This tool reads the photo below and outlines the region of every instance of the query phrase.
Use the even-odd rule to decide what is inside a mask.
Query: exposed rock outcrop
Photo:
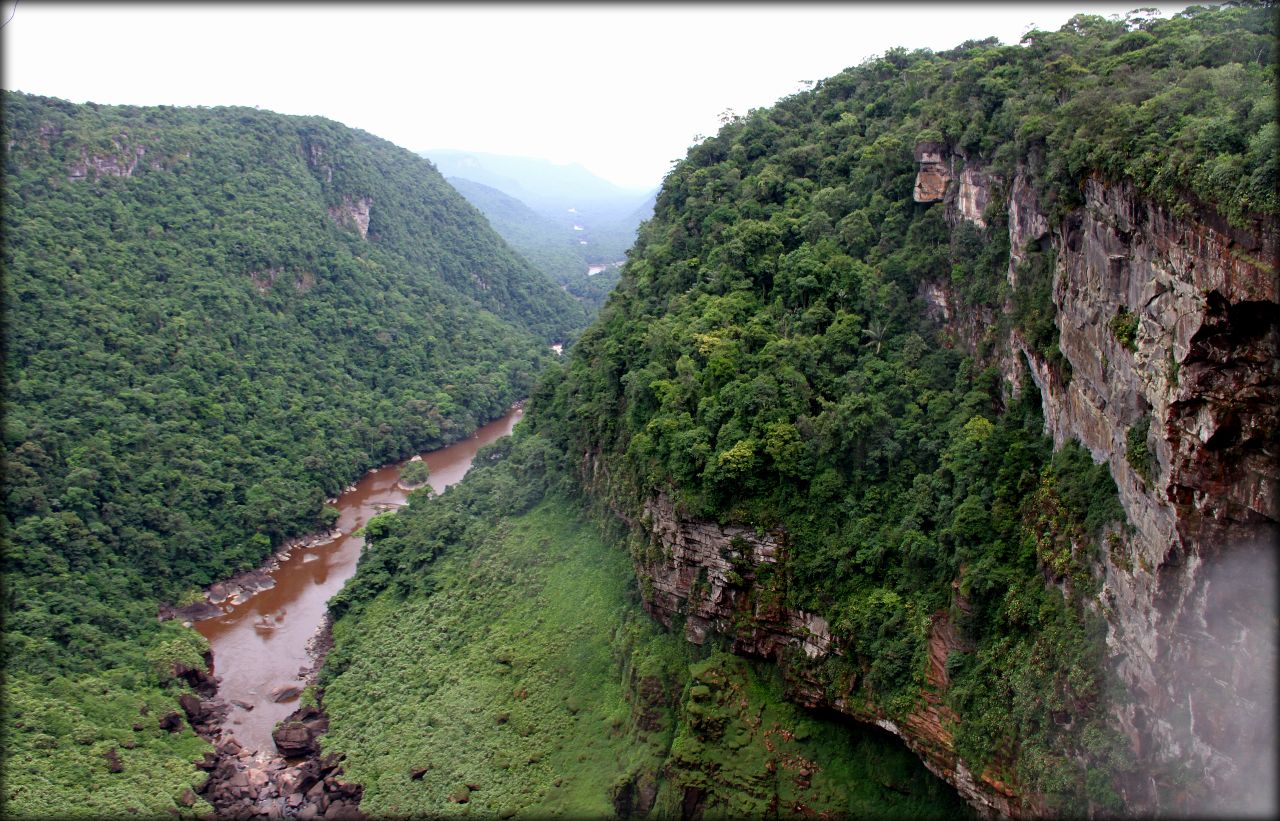
[[[927,203],[941,201],[946,194],[951,175],[943,144],[925,141],[917,144],[915,148],[915,158],[919,168],[913,194],[914,200],[919,203]]]
[[[363,817],[358,808],[362,787],[341,781],[341,764],[336,756],[312,757],[297,765],[291,765],[283,756],[245,751],[232,737],[218,743],[216,763],[212,765],[209,777],[200,793],[214,806],[217,817],[244,819],[358,819]]]
[[[1098,604],[1110,626],[1107,639],[1129,699],[1116,718],[1128,733],[1143,772],[1140,781],[1125,785],[1128,806],[1141,809],[1202,809],[1194,803],[1172,806],[1165,779],[1201,781],[1207,794],[1243,794],[1251,783],[1266,784],[1274,765],[1275,631],[1275,546],[1280,518],[1280,309],[1276,275],[1276,223],[1262,218],[1246,228],[1232,226],[1203,206],[1182,217],[1144,201],[1131,186],[1090,179],[1084,186],[1085,204],[1052,229],[1024,173],[1016,174],[1009,189],[1010,283],[1025,247],[1048,246],[1056,252],[1054,295],[1060,350],[1072,369],[1068,380],[1014,332],[1006,348],[1025,359],[1041,392],[1048,430],[1057,446],[1076,438],[1110,468],[1134,533],[1121,551],[1102,551],[1098,573],[1105,582]],[[980,168],[967,163],[958,193],[950,199],[949,218],[977,221],[976,192],[996,185]],[[1132,431],[1145,431],[1150,461],[1136,465],[1129,454]],[[1117,337],[1112,320],[1132,316],[1137,330],[1129,343]]]
[[[273,739],[279,752],[287,758],[294,758],[319,754],[318,736],[328,730],[328,719],[316,706],[306,705],[301,707],[279,724],[272,734]]]
[[[180,705],[189,713],[201,716],[199,723],[192,719],[193,728],[216,745],[215,752],[197,765],[211,773],[199,792],[213,806],[218,817],[242,819],[363,819],[358,807],[364,787],[344,781],[339,755],[322,755],[318,739],[328,728],[328,720],[319,704],[304,704],[280,722],[272,736],[278,750],[254,752],[243,748],[221,723],[226,709],[207,711],[213,705],[185,695]],[[310,684],[333,643],[328,619],[308,646],[311,663],[304,673]]]
[[[831,708],[894,733],[916,752],[931,771],[948,782],[984,814],[1016,815],[1039,806],[1020,807],[1022,799],[989,772],[975,774],[956,754],[949,726],[957,717],[942,702],[940,692],[947,684],[945,661],[948,653],[962,642],[944,613],[935,614],[930,640],[930,689],[922,694],[922,703],[900,724],[888,719],[878,705],[851,695],[857,682],[851,677],[838,687],[818,681],[818,662],[831,654],[845,654],[826,621],[818,615],[785,607],[769,579],[768,566],[776,565],[785,552],[785,533],[761,533],[741,527],[721,525],[680,516],[668,496],[659,494],[645,505],[641,523],[652,537],[646,550],[635,557],[647,611],[669,628],[683,623],[686,639],[701,645],[714,633],[731,638],[733,652],[775,661],[783,672],[790,697],[806,706]]]
[[[68,171],[68,180],[73,181],[85,180],[91,176],[95,181],[104,176],[131,178],[143,156],[147,153],[147,147],[143,145],[135,145],[129,142],[127,135],[112,140],[113,153],[89,154],[86,149],[81,149],[79,159],[71,165]],[[45,134],[42,129],[42,143]]]
[[[1096,574],[1103,584],[1095,605],[1108,623],[1107,641],[1116,674],[1126,690],[1112,718],[1128,735],[1140,775],[1119,786],[1128,810],[1139,813],[1206,810],[1197,795],[1233,796],[1229,806],[1246,810],[1268,806],[1274,759],[1276,612],[1274,547],[1280,526],[1280,301],[1277,291],[1275,219],[1234,227],[1203,206],[1179,215],[1145,201],[1130,185],[1086,180],[1083,206],[1053,224],[1025,172],[1001,181],[967,158],[949,155],[939,144],[917,145],[916,202],[944,202],[950,224],[965,220],[985,228],[989,207],[1006,202],[1011,256],[1007,279],[1013,286],[1029,251],[1051,251],[1055,262],[1053,295],[1060,348],[1069,373],[1026,344],[1016,328],[1004,339],[990,339],[999,315],[961,307],[945,283],[926,284],[920,292],[927,307],[956,341],[974,353],[985,346],[1016,392],[1024,361],[1042,396],[1047,428],[1057,447],[1075,438],[1111,469],[1132,531],[1116,547],[1100,550]],[[639,526],[650,535],[648,547],[633,555],[649,611],[699,644],[715,633],[729,638],[735,652],[777,660],[793,696],[802,703],[828,706],[891,730],[983,813],[1022,815],[1044,810],[1036,796],[1020,795],[995,772],[974,773],[956,756],[948,728],[956,720],[939,697],[949,684],[944,660],[961,638],[944,611],[933,615],[928,682],[919,706],[903,721],[890,720],[872,704],[851,700],[855,682],[819,682],[813,672],[822,658],[851,652],[816,614],[785,609],[770,588],[768,567],[786,559],[786,533],[760,533],[687,518],[660,494],[646,503]],[[589,484],[603,484],[601,464],[588,453],[582,471]],[[1131,339],[1118,334],[1116,318],[1136,323]],[[1144,444],[1151,458],[1140,464],[1137,444]]]
[[[367,239],[370,225],[370,212],[373,201],[369,196],[355,197],[344,195],[341,204],[337,206],[330,207],[328,211],[330,218],[341,227],[356,229],[362,239]]]
[[[314,287],[316,281],[314,273],[308,271],[294,272],[289,272],[281,268],[269,268],[261,270],[250,272],[250,279],[256,290],[261,294],[269,292],[280,279],[291,279],[294,290],[299,293],[306,293]]]

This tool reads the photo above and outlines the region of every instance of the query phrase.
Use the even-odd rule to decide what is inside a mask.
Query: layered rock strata
[[[942,200],[946,194],[952,176],[943,144],[925,141],[917,144],[914,155],[919,168],[913,194],[914,201],[920,203],[930,203]]]
[[[1107,643],[1116,676],[1126,690],[1113,717],[1129,738],[1140,773],[1119,786],[1131,812],[1203,811],[1202,796],[1214,796],[1217,806],[1249,811],[1273,807],[1276,614],[1274,546],[1280,524],[1280,300],[1276,289],[1276,220],[1234,227],[1203,206],[1178,215],[1143,200],[1131,186],[1091,178],[1084,186],[1084,205],[1053,225],[1025,172],[999,181],[978,165],[928,144],[917,148],[916,202],[944,201],[950,223],[967,220],[983,228],[996,191],[1005,192],[1011,255],[1007,278],[1013,288],[1028,250],[1054,252],[1054,298],[1060,350],[1071,371],[1060,370],[1013,331],[991,353],[1015,392],[1024,361],[1041,393],[1047,430],[1058,447],[1075,438],[1112,471],[1130,527],[1118,545],[1099,551],[1097,607],[1108,622]],[[948,643],[961,641],[944,612],[936,613],[930,635],[929,689],[907,721],[891,722],[872,704],[851,702],[853,680],[833,688],[816,680],[817,661],[842,650],[818,615],[781,608],[760,571],[785,559],[786,536],[687,519],[661,493],[646,504],[640,525],[650,536],[650,546],[635,558],[648,610],[698,644],[714,632],[730,639],[735,652],[777,660],[797,701],[828,706],[893,731],[984,814],[1033,815],[1044,810],[1036,796],[1020,795],[991,771],[975,774],[956,756],[947,727],[955,718],[941,703]],[[945,284],[933,284],[920,294],[939,321],[972,351],[997,318],[960,307]],[[601,465],[588,455],[583,476],[599,485]]]
[[[984,815],[1014,815],[1024,811],[1020,798],[991,772],[974,773],[956,754],[949,726],[957,718],[942,702],[941,693],[948,684],[945,663],[948,653],[964,643],[944,612],[935,614],[930,639],[929,686],[915,710],[902,723],[891,721],[877,704],[851,695],[857,682],[851,673],[835,686],[819,679],[818,671],[824,658],[845,654],[822,616],[781,606],[781,596],[773,591],[770,568],[785,558],[785,533],[765,533],[681,517],[666,494],[659,494],[646,503],[640,524],[650,536],[649,545],[636,559],[647,611],[669,628],[682,625],[687,641],[701,645],[715,633],[730,639],[732,652],[774,661],[784,673],[789,697],[807,706],[832,708],[861,721],[875,724],[900,737],[935,775],[949,782]]]
[[[1074,438],[1109,466],[1132,530],[1119,549],[1102,550],[1096,571],[1104,584],[1096,605],[1109,622],[1108,647],[1128,696],[1115,717],[1130,739],[1140,772],[1123,787],[1128,805],[1143,811],[1264,810],[1276,807],[1272,774],[1275,765],[1276,581],[1275,546],[1280,530],[1280,292],[1277,282],[1277,223],[1271,217],[1235,227],[1208,208],[1194,204],[1181,216],[1145,201],[1130,185],[1089,178],[1083,188],[1085,204],[1052,228],[1025,173],[1019,171],[1008,186],[1009,284],[1016,287],[1019,267],[1028,248],[1049,248],[1056,256],[1053,293],[1060,350],[1071,371],[1064,374],[1014,332],[994,355],[1014,389],[1024,361],[1041,392],[1047,428],[1057,447]],[[991,190],[1005,186],[980,167],[966,162],[960,182],[946,196],[948,222],[967,220],[981,227]],[[924,304],[974,350],[989,324],[970,327],[945,283],[923,287]],[[1177,786],[1199,783],[1195,792]]]

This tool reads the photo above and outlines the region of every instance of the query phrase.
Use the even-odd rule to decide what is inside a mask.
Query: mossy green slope
[[[951,817],[965,809],[905,748],[888,737],[822,721],[783,701],[781,683],[740,658],[695,647],[656,626],[640,609],[628,553],[582,515],[580,503],[558,491],[537,502],[537,478],[528,476],[546,443],[531,435],[515,446],[506,442],[477,461],[492,463],[438,499],[415,498],[370,548],[353,589],[343,596],[323,692],[332,725],[323,746],[346,755],[346,775],[365,786],[362,810],[375,816],[604,817],[650,807],[662,817],[680,815],[686,800],[711,817],[768,817],[802,814],[806,809],[864,816]],[[421,531],[446,532],[465,518],[464,530],[431,561],[435,546],[417,536]],[[506,489],[517,484],[532,495],[514,506]]]
[[[207,775],[192,766],[210,747],[183,722],[173,733],[161,726],[161,719],[175,711],[176,682],[171,676],[175,662],[191,669],[199,666],[207,644],[201,636],[172,622],[159,628],[143,664],[119,664],[94,674],[67,674],[43,680],[22,673],[5,676],[3,705],[4,787],[0,809],[2,817],[39,819],[198,816],[212,808],[195,793]]]

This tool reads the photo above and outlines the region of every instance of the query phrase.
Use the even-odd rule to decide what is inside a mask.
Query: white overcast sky
[[[72,3],[2,0],[4,88],[83,102],[144,105],[247,105],[289,114],[323,115],[414,150],[454,148],[579,162],[595,173],[624,186],[654,187],[699,134],[715,134],[719,112],[763,107],[800,89],[802,80],[819,80],[896,46],[942,50],[991,35],[1013,44],[1031,27],[1054,30],[1079,11],[1108,16],[1155,4],[1167,18],[1187,3],[1058,3],[580,4],[414,3],[172,4]]]

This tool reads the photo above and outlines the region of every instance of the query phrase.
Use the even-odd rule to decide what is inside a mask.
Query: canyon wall
[[[1095,605],[1107,620],[1111,667],[1123,691],[1113,718],[1129,739],[1140,774],[1118,785],[1131,812],[1264,811],[1273,805],[1276,612],[1274,547],[1280,515],[1277,432],[1280,428],[1280,299],[1277,295],[1275,220],[1236,228],[1206,208],[1191,206],[1176,214],[1145,201],[1131,186],[1090,178],[1083,189],[1084,204],[1054,224],[1025,173],[1000,181],[978,165],[927,146],[914,198],[947,209],[947,220],[986,226],[988,205],[1007,210],[1012,286],[1029,251],[1052,251],[1055,262],[1053,295],[1062,359],[1057,364],[1028,345],[1014,328],[989,353],[1016,392],[1024,361],[1040,391],[1047,430],[1057,447],[1075,438],[1112,471],[1130,527],[1098,553],[1101,590]],[[944,610],[932,615],[928,685],[907,721],[894,723],[873,703],[853,700],[855,666],[822,663],[841,653],[839,640],[817,614],[785,609],[772,586],[770,566],[786,560],[786,533],[764,533],[687,518],[661,493],[648,500],[637,528],[648,535],[647,547],[632,551],[648,610],[699,645],[714,633],[728,638],[736,652],[778,661],[797,701],[836,709],[894,732],[984,815],[1036,815],[1045,811],[1037,796],[1019,795],[990,771],[974,773],[955,753],[947,727],[956,717],[940,702],[948,684],[944,659],[961,640]],[[960,306],[945,282],[922,287],[925,307],[970,350],[996,325],[996,311]],[[599,463],[588,458],[583,475],[599,486]]]
[[[1129,806],[1150,810],[1197,812],[1212,809],[1259,811],[1274,807],[1276,630],[1276,545],[1280,529],[1280,297],[1277,290],[1276,221],[1262,218],[1247,227],[1231,226],[1209,208],[1186,202],[1180,215],[1146,201],[1129,185],[1090,178],[1083,187],[1084,203],[1052,229],[1025,174],[1020,171],[1009,186],[1010,284],[1015,283],[1023,249],[1046,245],[1056,253],[1053,294],[1061,353],[1070,366],[1069,377],[1011,333],[1007,350],[1025,359],[1041,393],[1048,432],[1057,446],[1076,438],[1109,467],[1132,529],[1120,549],[1100,550],[1103,587],[1097,604],[1108,621],[1108,646],[1128,698],[1115,718],[1129,735],[1142,777],[1124,786]],[[948,199],[949,218],[983,222],[978,208],[1002,182],[967,163],[962,184]],[[1212,805],[1175,786],[1198,783]],[[944,293],[930,300],[952,310]]]
[[[903,722],[891,721],[875,702],[854,694],[858,674],[853,666],[826,664],[830,657],[843,655],[825,619],[816,614],[781,606],[780,576],[772,572],[787,551],[785,532],[760,533],[750,528],[689,519],[681,515],[665,494],[659,494],[646,503],[639,525],[649,538],[634,556],[647,611],[667,627],[683,627],[686,640],[702,646],[713,633],[728,638],[734,653],[775,661],[783,672],[789,697],[806,706],[830,708],[898,735],[934,774],[956,787],[959,793],[985,816],[1025,813],[1016,794],[991,772],[974,773],[956,753],[948,725],[957,718],[940,698],[948,683],[945,661],[950,651],[963,643],[945,611],[933,613],[929,645],[928,685],[919,702]]]

